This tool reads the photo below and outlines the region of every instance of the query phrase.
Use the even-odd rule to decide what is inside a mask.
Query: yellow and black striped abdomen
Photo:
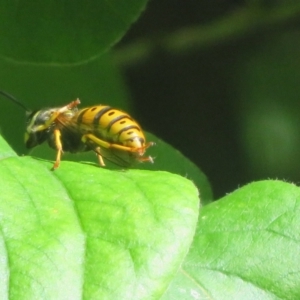
[[[76,121],[80,130],[82,134],[89,132],[102,139],[124,145],[134,148],[139,148],[144,146],[145,142],[145,138],[143,133],[140,127],[136,121],[131,118],[128,114],[120,110],[112,108],[108,106],[99,105],[80,110],[77,115],[77,119]]]

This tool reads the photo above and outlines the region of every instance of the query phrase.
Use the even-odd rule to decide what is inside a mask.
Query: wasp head
[[[44,110],[35,111],[31,113],[28,114],[27,119],[27,125],[25,135],[25,144],[27,148],[32,148],[44,142],[48,139],[49,135],[54,124],[53,122],[49,122],[54,111],[54,109],[42,109]]]

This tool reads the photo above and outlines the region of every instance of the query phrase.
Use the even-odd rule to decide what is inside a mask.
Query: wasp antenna
[[[16,104],[23,108],[26,112],[29,112],[28,108],[22,103],[17,99],[11,95],[5,92],[0,90],[0,94],[1,94],[12,101]]]

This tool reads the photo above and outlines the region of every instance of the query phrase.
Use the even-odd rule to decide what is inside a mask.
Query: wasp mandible
[[[106,105],[97,105],[85,108],[78,109],[78,106],[81,102],[77,99],[62,107],[47,108],[31,112],[17,99],[4,91],[0,91],[1,94],[23,108],[27,113],[27,125],[25,135],[25,144],[27,148],[32,148],[47,141],[50,147],[56,150],[56,159],[53,166],[53,170],[59,167],[63,152],[77,153],[91,150],[95,152],[101,166],[106,166],[103,157],[123,167],[129,167],[134,161],[154,163],[152,156],[144,156],[146,149],[154,144],[153,142],[146,142],[145,136],[139,124],[128,114],[122,111]]]

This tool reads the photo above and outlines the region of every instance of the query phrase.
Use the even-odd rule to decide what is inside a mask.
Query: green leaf
[[[218,201],[207,206],[202,209],[196,234],[193,244],[177,276],[162,299],[220,299],[224,300],[257,299],[300,299],[300,206],[300,189],[292,184],[271,180],[250,184],[238,190]]]
[[[102,0],[94,1],[62,1],[45,0],[43,1],[2,1],[0,13],[0,55],[6,58],[21,62],[62,64],[82,62],[95,57],[102,53],[119,40],[129,28],[130,24],[136,20],[146,5],[147,0],[129,0],[125,1],[119,0],[108,1]]]
[[[27,299],[157,299],[164,291],[178,269],[188,250],[196,227],[199,205],[198,192],[193,183],[186,179],[174,174],[143,170],[114,171],[89,165],[63,161],[59,169],[54,172],[50,171],[52,163],[27,157],[18,157],[10,150],[4,140],[0,137],[0,153],[4,153],[0,162],[0,230],[1,283],[0,288],[1,299]]]

